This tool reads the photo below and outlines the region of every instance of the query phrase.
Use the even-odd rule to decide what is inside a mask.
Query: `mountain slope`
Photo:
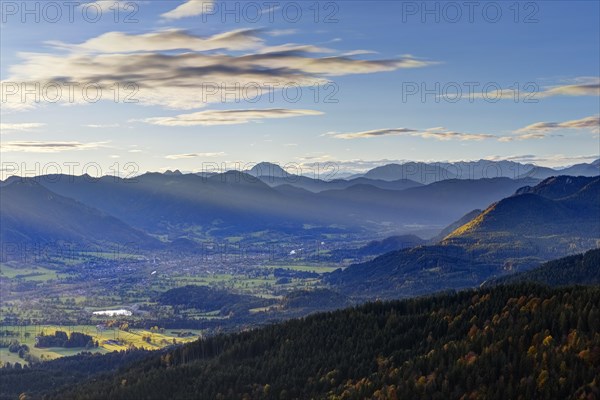
[[[597,377],[600,373],[600,338],[597,334],[599,328],[600,288],[551,289],[532,285],[509,285],[480,290],[386,303],[378,302],[354,308],[321,314],[232,335],[218,335],[155,355],[108,375],[94,377],[84,382],[71,380],[69,388],[51,389],[47,387],[49,374],[69,374],[69,370],[59,370],[67,363],[59,361],[55,370],[49,363],[44,370],[12,371],[2,375],[2,390],[16,394],[23,386],[28,393],[46,393],[50,399],[216,399],[223,398],[282,399],[323,399],[408,398],[457,399],[480,398],[496,400],[513,398],[548,399],[587,398],[599,392]]]
[[[486,285],[508,284],[522,282],[530,282],[553,286],[584,285],[600,285],[600,249],[595,249],[582,254],[565,257],[560,259],[547,262],[536,268],[529,271],[513,274],[486,282]]]
[[[21,245],[33,245],[42,246],[46,244],[63,242],[71,244],[84,246],[113,245],[144,248],[158,247],[161,243],[140,231],[132,228],[118,219],[71,199],[56,194],[32,180],[17,180],[0,190],[0,240],[6,245],[10,243]]]
[[[596,248],[600,240],[600,178],[586,178],[574,180],[570,177],[549,178],[535,187],[520,190],[516,194],[491,205],[476,217],[455,230],[437,245],[420,247],[388,253],[365,263],[353,265],[328,275],[323,279],[345,294],[367,298],[378,296],[384,298],[418,295],[446,289],[472,287],[494,276],[504,275],[508,271],[522,270],[534,267],[545,261]]]
[[[523,257],[532,256],[542,260],[559,257],[595,247],[600,239],[600,177],[578,178],[562,176],[549,178],[532,188],[524,188],[512,196],[493,204],[470,222],[458,228],[444,239],[444,243],[466,247],[481,256],[490,257]]]
[[[475,218],[480,214],[483,210],[477,209],[472,211],[471,211],[456,221],[449,225],[445,228],[437,235],[430,240],[431,243],[435,244],[442,240],[458,228],[466,224]]]
[[[415,162],[409,162],[402,164],[390,164],[372,169],[364,174],[364,178],[392,181],[400,179],[409,179],[424,184],[428,184],[444,180],[458,178],[458,174],[455,170],[451,171],[434,164],[430,164]]]
[[[358,253],[361,255],[376,255],[398,250],[405,248],[419,246],[425,244],[424,240],[414,235],[402,235],[400,236],[393,236],[381,240],[368,242],[370,243],[358,249]]]

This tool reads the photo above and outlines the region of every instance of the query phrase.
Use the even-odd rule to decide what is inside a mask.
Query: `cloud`
[[[360,49],[358,50],[354,50],[347,52],[343,53],[342,55],[347,57],[352,56],[358,55],[362,55],[377,54],[377,52],[375,51]]]
[[[480,99],[493,100],[516,100],[520,98],[526,101],[536,101],[541,98],[546,98],[556,96],[600,96],[600,80],[596,77],[578,77],[571,80],[573,84],[548,86],[539,87],[533,83],[529,83],[521,89],[500,88],[499,86],[495,85],[486,93],[475,90],[468,96],[464,96],[465,99],[470,97]],[[453,96],[451,95],[439,96],[440,98]]]
[[[541,92],[540,95],[542,97],[548,97],[560,95],[573,96],[600,96],[600,82],[594,82],[596,83],[578,84],[557,86],[549,88]]]
[[[148,118],[141,121],[154,125],[169,126],[203,126],[226,125],[243,124],[251,122],[256,122],[265,119],[276,119],[303,116],[307,116],[322,115],[322,112],[313,110],[293,109],[245,109],[241,110],[210,110],[186,114],[182,114],[172,117],[162,117]]]
[[[525,140],[538,139],[543,139],[547,137],[548,136],[544,133],[526,133],[528,134],[523,134],[511,136],[505,136],[499,137],[498,141],[503,142],[521,141]]]
[[[600,116],[590,116],[581,119],[565,121],[563,122],[539,122],[532,124],[520,129],[516,130],[515,133],[534,134],[534,133],[541,134],[559,130],[576,129],[585,129],[595,133],[600,132]]]
[[[117,123],[113,124],[93,124],[83,125],[86,127],[98,129],[105,128],[115,128],[121,126]]]
[[[47,125],[43,123],[0,123],[0,132],[4,134],[5,133],[17,132],[28,131],[36,129]]]
[[[297,34],[299,31],[296,29],[274,29],[266,32],[267,35],[275,37],[290,35]]]
[[[224,156],[227,154],[224,152],[208,152],[204,153],[197,153],[177,154],[169,155],[165,156],[166,159],[177,160],[181,159],[200,158],[204,158],[217,157]]]
[[[285,87],[307,87],[329,83],[331,77],[394,71],[405,68],[422,68],[433,63],[409,57],[393,59],[357,59],[347,56],[318,56],[333,50],[308,45],[288,44],[267,47],[257,36],[257,30],[237,30],[202,38],[177,29],[138,35],[111,32],[91,39],[79,45],[56,44],[53,52],[19,53],[20,62],[8,68],[9,76],[2,82],[3,108],[18,110],[37,105],[29,95],[25,104],[19,95],[10,95],[8,83],[45,85],[58,83],[64,86],[60,103],[86,104],[83,86],[92,83],[99,87],[103,99],[114,99],[115,87],[126,88],[133,83],[136,90],[120,90],[121,100],[129,99],[144,105],[157,105],[169,108],[186,110],[203,107],[207,104],[224,102],[251,97],[268,95]],[[248,54],[226,53],[247,47],[256,48]],[[71,91],[66,85],[75,85],[74,98],[65,95]]]
[[[252,29],[241,29],[226,32],[207,37],[195,36],[184,30],[178,29],[169,29],[160,31],[137,35],[120,32],[108,32],[79,44],[72,45],[63,42],[51,41],[46,43],[52,46],[78,52],[121,53],[166,51],[173,50],[190,50],[199,52],[223,49],[235,51],[254,49],[262,46],[264,41],[257,36],[258,30]]]
[[[164,19],[172,20],[201,15],[206,11],[209,11],[213,5],[214,1],[200,0],[187,0],[185,3],[181,4],[174,9],[161,15]]]
[[[557,123],[555,122],[539,122],[520,129],[516,130],[513,135],[495,135],[483,133],[468,133],[452,131],[442,127],[431,128],[424,130],[405,128],[381,129],[357,132],[346,133],[330,132],[321,136],[329,136],[339,139],[357,139],[390,136],[408,136],[426,138],[430,138],[441,140],[478,141],[488,139],[495,139],[501,142],[507,142],[537,139],[543,139],[549,136],[551,132],[564,129],[588,129],[594,133],[598,133],[600,129],[600,116],[591,116],[585,118]],[[554,133],[553,136],[563,136]]]
[[[478,141],[486,139],[497,138],[497,136],[489,134],[474,134],[451,131],[441,127],[437,127],[424,130],[420,130],[405,128],[381,129],[357,132],[349,133],[339,133],[335,132],[327,133],[326,135],[339,139],[353,139],[368,138],[388,136],[409,136],[427,138],[431,138],[444,141],[447,140],[474,141]]]
[[[93,15],[94,10],[101,10],[103,15],[113,15],[112,13],[116,12],[115,6],[119,6],[120,10],[127,11],[133,11],[137,9],[132,7],[139,7],[139,1],[135,0],[99,0],[95,1],[89,1],[76,4],[78,9],[89,9],[90,15]]]
[[[52,153],[77,150],[89,150],[104,147],[107,142],[101,142],[83,143],[74,141],[68,142],[53,142],[31,141],[13,141],[9,142],[4,142],[0,144],[0,149],[5,152],[19,152],[42,153]]]
[[[572,165],[573,163],[590,162],[598,159],[598,155],[587,155],[569,156],[561,154],[544,155],[523,154],[525,155],[515,155],[499,156],[501,155],[488,156],[483,159],[493,161],[511,161],[529,164],[542,164],[548,166],[561,166]]]

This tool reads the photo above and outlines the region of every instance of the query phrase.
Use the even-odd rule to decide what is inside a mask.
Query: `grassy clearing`
[[[28,326],[22,327],[0,326],[0,331],[15,331],[17,336],[2,336],[3,340],[17,339],[20,343],[29,345],[31,354],[43,360],[48,360],[66,356],[75,355],[83,351],[106,353],[107,352],[125,350],[131,346],[153,350],[157,350],[170,345],[185,343],[196,340],[203,334],[201,330],[190,330],[166,329],[162,332],[156,332],[140,329],[132,329],[125,331],[118,329],[110,329],[100,330],[92,325],[64,326],[44,325],[42,326]],[[83,348],[35,348],[35,336],[41,333],[52,334],[58,330],[68,332],[80,332],[92,336],[93,340],[99,342],[99,347],[87,349]],[[17,354],[9,352],[7,348],[1,348],[0,353],[0,364],[8,362],[12,363],[19,362],[23,365],[23,360],[19,358]],[[191,332],[195,335],[187,337],[179,337],[176,333],[180,331]],[[150,343],[143,339],[150,338]]]
[[[18,268],[4,264],[0,264],[0,277],[11,279],[15,279],[18,278],[31,281],[45,281],[59,279],[67,276],[66,274],[62,274],[54,270],[53,270],[39,266],[23,266]]]
[[[305,272],[313,272],[321,274],[324,273],[329,273],[340,267],[338,265],[334,266],[312,265],[265,265],[261,268],[274,269],[282,269],[294,271]]]

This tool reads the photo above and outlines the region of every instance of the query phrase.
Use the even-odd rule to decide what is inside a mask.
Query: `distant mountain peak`
[[[268,177],[283,178],[292,175],[278,165],[270,162],[262,162],[257,164],[252,168],[245,172],[255,177]]]

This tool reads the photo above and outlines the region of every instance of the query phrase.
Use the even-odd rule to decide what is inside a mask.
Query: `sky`
[[[1,144],[2,176],[56,173],[132,176],[146,171],[244,169],[264,160],[307,170],[335,168],[341,171],[359,172],[386,163],[407,161],[510,160],[557,167],[592,161],[600,157],[600,3],[595,1],[482,2],[342,1],[115,1],[0,1]]]

